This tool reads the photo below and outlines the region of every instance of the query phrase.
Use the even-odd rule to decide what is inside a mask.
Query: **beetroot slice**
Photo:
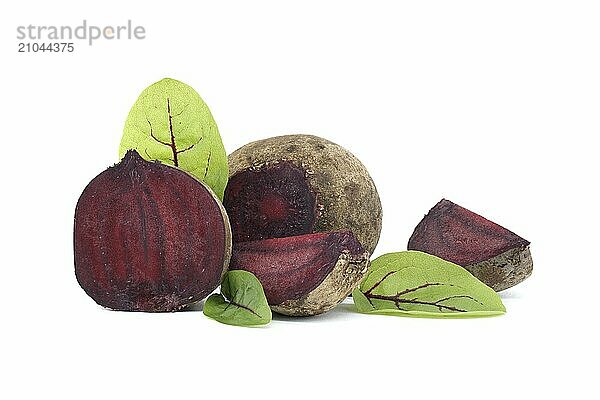
[[[319,233],[283,238],[276,238],[235,244],[229,269],[244,269],[256,275],[262,284],[268,301],[270,305],[279,305],[287,301],[301,299],[319,286],[328,276],[333,271],[341,257],[351,259],[358,260],[366,266],[368,255],[350,231],[341,231],[337,232]],[[334,306],[349,293],[342,293],[339,299],[332,300]]]
[[[298,235],[312,232],[316,218],[316,198],[308,184],[304,170],[295,166],[291,162],[282,161],[272,165],[263,167],[259,169],[249,169],[232,176],[225,191],[224,204],[231,221],[234,242],[249,241]]]
[[[530,242],[501,226],[481,216],[446,199],[442,199],[429,212],[416,227],[408,243],[408,249],[422,251],[436,256],[464,267],[485,283],[498,291],[513,286],[531,275],[532,265],[529,249]]]
[[[211,191],[192,176],[176,168],[143,160],[136,151],[129,151],[120,163],[104,171],[90,182],[83,192],[76,206],[74,232],[75,274],[81,286],[98,304],[116,310],[139,311],[173,311],[205,297],[217,287],[226,268],[230,254],[230,229],[222,207]]]

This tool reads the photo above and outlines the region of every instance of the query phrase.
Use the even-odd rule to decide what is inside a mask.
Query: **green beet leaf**
[[[221,286],[221,294],[213,294],[206,301],[204,305],[203,311],[205,315],[222,323],[239,326],[252,326],[268,324],[271,320],[272,316],[271,310],[267,302],[262,286],[257,278],[252,273],[241,270],[234,270],[226,273]]]
[[[432,255],[416,251],[404,251],[383,255],[372,261],[369,273],[352,295],[356,308],[362,313],[437,318],[448,318],[475,317],[499,315],[506,312],[504,305],[496,292],[478,280],[462,267]]]
[[[222,200],[228,177],[228,166],[226,153],[216,124],[208,107],[195,90],[182,82],[170,78],[166,78],[147,87],[141,94],[131,109],[127,118],[119,149],[120,159],[130,149],[135,149],[146,160],[157,160],[180,168],[205,182]]]

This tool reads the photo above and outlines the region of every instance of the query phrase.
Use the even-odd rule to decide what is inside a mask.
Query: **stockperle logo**
[[[16,28],[17,33],[16,37],[19,42],[19,52],[30,52],[45,51],[42,47],[52,49],[61,48],[61,44],[64,51],[73,52],[75,42],[81,42],[91,46],[98,41],[133,40],[142,40],[146,38],[146,30],[144,26],[138,25],[134,25],[132,21],[128,19],[127,23],[119,25],[104,25],[102,26],[89,24],[85,18],[82,23],[74,26],[68,25],[54,26],[56,25],[21,25]],[[32,50],[35,46],[38,50]]]

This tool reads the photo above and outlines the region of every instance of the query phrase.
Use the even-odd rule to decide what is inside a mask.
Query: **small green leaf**
[[[228,176],[228,166],[226,153],[216,124],[208,107],[195,90],[182,82],[172,79],[166,78],[149,86],[142,92],[130,111],[126,121],[119,149],[120,159],[130,149],[135,149],[146,160],[156,160],[179,167],[204,182],[222,199]]]
[[[204,305],[203,311],[205,315],[218,321],[225,324],[241,326],[252,326],[268,324],[272,317],[271,310],[267,302],[262,286],[259,281],[252,273],[241,270],[234,270],[226,273],[221,286],[221,294],[213,294],[206,301]]]
[[[354,302],[359,312],[363,313],[436,318],[452,317],[456,318],[490,316],[506,313],[504,305],[496,292],[478,280],[462,267],[432,255],[416,251],[405,251],[383,255],[371,262],[371,269],[367,276],[353,293]]]

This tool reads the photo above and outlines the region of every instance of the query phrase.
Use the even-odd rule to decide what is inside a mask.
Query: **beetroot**
[[[291,236],[312,233],[351,230],[365,250],[372,253],[378,242],[381,230],[382,212],[379,196],[374,183],[364,165],[346,149],[325,139],[309,135],[285,135],[252,142],[238,149],[229,155],[230,179],[225,192],[224,201],[232,226],[234,243],[239,242]]]
[[[316,315],[332,309],[348,295],[358,284],[366,272],[369,255],[350,231],[341,231],[244,242],[235,244],[229,269],[242,269],[253,273],[262,283],[266,297],[273,310],[282,314],[299,316]]]
[[[218,286],[227,267],[230,256],[231,236],[228,220],[219,201],[208,187],[184,171],[156,162],[147,162],[135,151],[129,150],[119,164],[104,171],[90,182],[81,195],[76,206],[74,232],[75,270],[78,282],[88,295],[102,306],[117,310],[158,312],[173,311],[204,298]]]
[[[250,241],[278,237],[294,236],[306,233],[312,232],[317,214],[315,194],[306,182],[304,170],[284,161],[259,170],[253,169],[248,169],[233,175],[228,183],[226,191],[226,208],[231,221],[234,241]]]
[[[497,224],[485,218],[446,199],[442,199],[429,212],[416,227],[408,243],[408,249],[422,251],[436,256],[464,267],[480,280],[497,291],[506,289],[519,283],[531,275],[533,266],[529,247],[530,242]]]

